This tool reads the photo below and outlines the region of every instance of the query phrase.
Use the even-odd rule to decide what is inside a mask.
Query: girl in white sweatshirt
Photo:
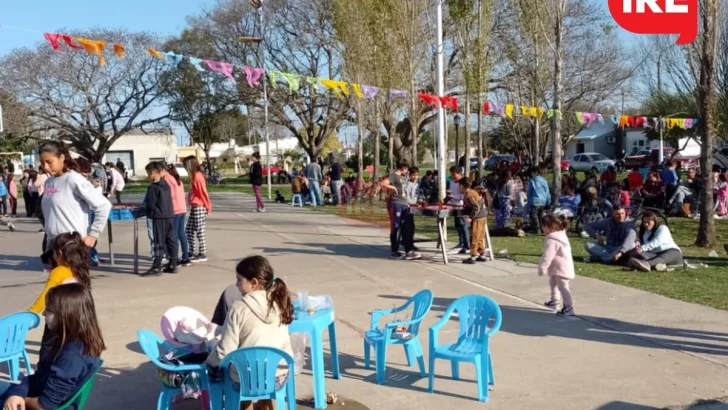
[[[640,271],[648,272],[654,269],[658,271],[665,271],[668,265],[682,265],[683,261],[683,255],[681,250],[672,237],[669,227],[658,223],[656,215],[652,212],[647,212],[643,213],[637,246],[631,253],[632,257],[628,260],[630,266]]]
[[[288,326],[293,320],[294,310],[288,289],[284,281],[274,275],[274,271],[266,258],[255,255],[243,259],[236,267],[237,287],[243,295],[242,300],[235,302],[231,307],[224,324],[220,341],[208,357],[206,363],[213,368],[218,367],[226,355],[242,347],[260,346],[277,348],[293,356]],[[279,388],[285,384],[289,375],[288,368],[279,366],[276,376],[276,387]],[[276,408],[271,400],[260,400],[255,408],[268,409]],[[251,403],[242,403],[241,409],[253,408]],[[235,380],[239,380],[238,373],[233,371],[230,376]]]

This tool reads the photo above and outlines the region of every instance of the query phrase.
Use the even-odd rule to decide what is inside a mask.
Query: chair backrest
[[[161,331],[166,340],[171,343],[180,346],[186,346],[180,343],[175,340],[175,332],[178,322],[184,320],[193,320],[195,321],[200,320],[210,324],[210,320],[200,312],[192,308],[183,306],[178,306],[169,309],[163,316],[161,320]]]
[[[294,359],[284,351],[270,347],[245,347],[229,353],[222,361],[220,367],[224,372],[225,391],[234,391],[230,374],[231,365],[235,367],[240,380],[240,395],[252,398],[265,397],[273,394],[276,390],[276,373],[282,361],[287,364],[289,377],[294,377],[295,371]]]
[[[174,371],[174,366],[162,363],[160,360],[161,354],[159,347],[166,345],[165,341],[151,331],[146,329],[140,329],[137,333],[138,341],[143,352],[152,362],[156,366],[165,370]]]
[[[432,290],[423,290],[415,294],[411,299],[413,306],[413,313],[411,319],[414,322],[408,326],[408,332],[417,336],[422,321],[429,312],[432,306],[434,297]]]
[[[32,312],[18,312],[4,317],[0,319],[0,359],[10,357],[22,353],[25,348],[25,344],[28,331],[37,327],[40,322],[40,317],[36,314]]]
[[[483,295],[471,294],[459,298],[453,302],[454,310],[458,313],[459,321],[459,333],[458,340],[467,339],[482,341],[499,330],[502,320],[502,313],[500,308],[496,302],[490,298]]]
[[[103,359],[99,366],[96,370],[83,384],[80,389],[77,390],[72,397],[59,407],[55,410],[64,410],[68,408],[76,402],[76,410],[82,410],[87,402],[93,387],[95,381],[95,377],[98,372],[103,366]]]

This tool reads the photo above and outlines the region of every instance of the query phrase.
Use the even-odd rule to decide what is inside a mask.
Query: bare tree
[[[5,91],[0,91],[0,106],[2,109],[2,118],[3,130],[0,134],[3,138],[17,138],[24,139],[27,134],[30,124],[28,116],[28,108],[17,100],[15,96]]]
[[[29,110],[30,126],[28,135],[33,138],[58,137],[68,142],[75,151],[93,161],[99,161],[116,140],[132,130],[158,125],[164,125],[169,116],[169,111],[161,102],[161,96],[164,91],[160,84],[161,74],[168,66],[142,49],[129,47],[124,58],[111,57],[107,56],[105,65],[100,65],[97,56],[74,50],[55,51],[47,44],[39,44],[34,49],[17,49],[0,62],[0,88],[14,94]],[[143,44],[153,48],[158,44],[154,37],[145,33],[134,33],[122,30],[97,29],[87,32],[73,34],[81,37],[104,40],[109,44]]]
[[[319,155],[327,137],[341,125],[348,113],[347,100],[338,98],[333,92],[321,92],[318,87],[307,82],[307,77],[319,77],[333,79],[341,79],[341,57],[333,33],[331,0],[268,0],[259,11],[264,14],[264,27],[259,25],[259,16],[246,0],[219,0],[212,8],[188,19],[191,27],[207,34],[206,41],[220,59],[240,66],[245,65],[259,67],[265,65],[266,70],[284,72],[298,75],[300,90],[291,92],[285,84],[271,84],[268,90],[270,121],[287,129],[298,139],[303,148],[312,159]],[[239,75],[237,92],[240,104],[261,109],[264,105],[261,86],[249,87],[244,75]],[[238,37],[254,37],[262,34],[264,39],[259,45],[241,44]]]

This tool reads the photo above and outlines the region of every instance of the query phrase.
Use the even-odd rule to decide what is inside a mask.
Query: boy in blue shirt
[[[541,228],[540,223],[545,209],[551,205],[551,196],[548,184],[542,175],[543,173],[542,168],[538,167],[534,169],[532,178],[531,178],[528,186],[527,203],[530,231],[536,233],[541,233]]]

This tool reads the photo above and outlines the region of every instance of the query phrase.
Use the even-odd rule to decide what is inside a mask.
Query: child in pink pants
[[[543,255],[538,265],[538,276],[548,275],[551,292],[551,300],[544,305],[557,310],[563,301],[562,307],[556,314],[563,316],[574,316],[573,301],[569,283],[575,276],[575,272],[570,243],[566,233],[569,223],[565,217],[548,214],[542,218],[542,226],[545,236]]]

